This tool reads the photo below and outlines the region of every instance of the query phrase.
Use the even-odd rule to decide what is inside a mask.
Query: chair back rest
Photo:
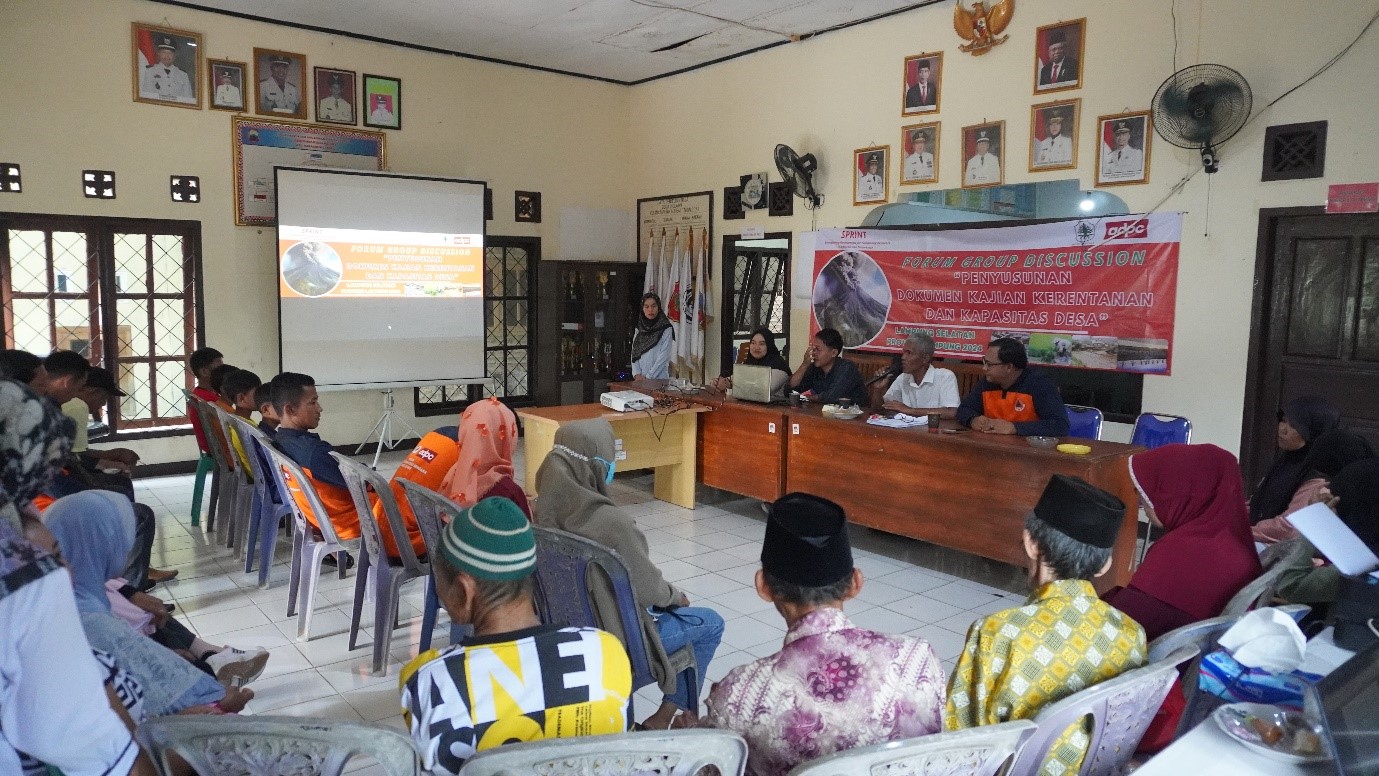
[[[1068,404],[1066,407],[1070,425],[1069,436],[1083,439],[1100,440],[1101,436],[1104,417],[1101,410],[1093,407]]]
[[[460,772],[461,776],[538,776],[544,774],[597,774],[604,776],[655,774],[659,776],[692,776],[711,766],[724,776],[742,776],[746,766],[747,745],[743,737],[727,731],[696,729],[687,729],[554,739],[508,744],[480,752],[466,762]]]
[[[208,449],[206,450],[222,469],[232,470],[234,464],[230,459],[230,453],[224,448],[225,438],[219,421],[214,413],[214,409],[208,401],[193,395],[189,400],[191,408],[196,414]]]
[[[651,649],[644,637],[640,613],[626,566],[616,552],[594,541],[557,529],[534,526],[537,547],[537,597],[538,610],[544,623],[601,628],[621,636],[630,660],[634,687],[641,687],[654,681]],[[616,612],[598,611],[592,585],[601,583],[593,569],[600,571],[611,587],[616,603]]]
[[[398,481],[402,488],[405,497],[418,523],[429,558],[437,558],[440,551],[440,535],[443,522],[441,518],[442,513],[453,519],[460,514],[464,508],[443,495],[414,481],[403,479]]]
[[[263,485],[268,497],[275,503],[283,503],[277,478],[272,474],[272,466],[266,449],[272,447],[271,441],[252,422],[237,416],[230,416],[230,420],[244,446],[254,483]]]
[[[316,526],[325,541],[332,544],[341,544],[329,518],[329,512],[322,502],[312,482],[300,465],[274,446],[268,445],[265,449],[271,460],[274,475],[277,479],[286,504],[290,507],[297,527],[308,534],[312,524],[307,518],[301,503],[295,494],[300,493],[307,503],[306,505],[317,519]]]
[[[234,446],[237,439],[242,448],[244,441],[239,438],[237,429],[233,421],[236,415],[217,405],[207,404],[221,433],[224,441],[226,457],[233,473],[247,482],[252,482],[252,476],[244,465],[247,454],[243,460]]]
[[[1144,412],[1137,417],[1132,432],[1131,444],[1152,449],[1166,444],[1179,443],[1186,444],[1190,443],[1192,427],[1191,421],[1182,416],[1159,413]]]
[[[333,451],[329,454],[338,462],[358,513],[368,548],[375,558],[386,558],[381,533],[368,492],[371,487],[383,510],[396,546],[403,568],[419,576],[426,574],[426,566],[420,562],[408,538],[409,534],[389,481],[369,466],[359,461]]]
[[[896,774],[908,776],[948,776],[959,773],[974,776],[993,776],[1013,757],[1034,733],[1038,726],[1028,719],[1008,722],[861,747],[824,756],[797,766],[789,772],[789,776],[842,776]]]
[[[217,716],[167,716],[148,719],[135,731],[139,744],[151,754],[161,774],[171,774],[170,754],[176,753],[202,776],[338,776],[355,756],[372,757],[388,776],[416,776],[420,773],[417,754],[411,738],[397,731],[360,723],[298,717],[221,715]]]
[[[1034,717],[1039,729],[1020,751],[1010,772],[1011,776],[1031,776],[1039,772],[1053,745],[1065,730],[1089,717],[1092,723],[1088,749],[1079,774],[1107,774],[1120,772],[1132,756],[1177,675],[1178,666],[1199,654],[1195,647],[1182,647],[1161,660],[1084,689],[1044,708]]]
[[[738,350],[736,359],[734,363],[739,364],[744,363],[749,351],[750,340],[746,342],[740,343]]]
[[[1262,574],[1239,591],[1230,599],[1222,612],[1222,616],[1240,616],[1260,605],[1267,606],[1274,598],[1281,575],[1309,553],[1311,548],[1300,539],[1294,539],[1276,543],[1269,547],[1261,557],[1261,562],[1265,570]]]

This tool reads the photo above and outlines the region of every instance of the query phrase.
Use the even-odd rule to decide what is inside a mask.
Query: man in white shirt
[[[196,103],[196,99],[190,80],[185,72],[174,64],[176,56],[176,46],[170,37],[161,37],[156,48],[156,62],[143,69],[140,79],[140,96],[144,98],[163,100],[185,103]]]
[[[976,153],[967,161],[965,176],[965,184],[972,185],[998,184],[1001,180],[1000,162],[996,156],[990,153],[991,140],[983,129],[978,135],[976,142]]]
[[[1046,137],[1037,142],[1035,152],[1035,167],[1041,167],[1071,164],[1073,147],[1071,139],[1063,134],[1064,116],[1061,111],[1050,111],[1045,115],[1046,127]]]
[[[332,121],[353,123],[353,106],[343,98],[343,81],[341,75],[334,74],[330,76],[329,89],[329,95],[319,101],[317,112],[317,119],[321,121]]]
[[[929,138],[928,131],[920,129],[912,132],[910,136],[911,152],[905,157],[903,177],[905,181],[919,181],[935,179],[933,154],[929,150]]]
[[[273,55],[270,59],[270,77],[259,82],[258,94],[261,111],[274,113],[295,114],[299,111],[302,97],[298,86],[287,81],[291,60],[281,55]]]
[[[213,99],[213,105],[220,107],[235,108],[243,109],[244,105],[240,88],[233,83],[233,73],[229,69],[218,70],[217,87]]]
[[[387,98],[381,95],[374,95],[373,100],[373,105],[369,119],[369,123],[375,125],[392,126],[397,123]]]
[[[1127,123],[1122,121],[1116,124],[1114,131],[1114,146],[1108,149],[1103,147],[1102,162],[1102,178],[1112,180],[1142,177],[1144,173],[1144,152],[1130,145],[1131,131]]]
[[[880,153],[870,153],[866,162],[866,173],[860,175],[857,190],[857,200],[862,201],[876,201],[884,199],[885,195],[884,181],[879,172],[880,162]]]
[[[909,414],[922,414],[937,413],[946,418],[954,417],[961,400],[956,375],[950,370],[933,366],[932,361],[935,350],[934,340],[928,334],[917,332],[908,336],[902,349],[901,364],[903,371],[886,391],[883,397],[883,408]]]

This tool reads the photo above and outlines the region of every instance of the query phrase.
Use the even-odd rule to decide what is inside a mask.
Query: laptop
[[[739,364],[734,367],[732,378],[732,394],[734,398],[759,403],[771,403],[774,394],[779,395],[778,384],[783,385],[788,378],[785,373],[767,366]]]
[[[1379,642],[1360,652],[1317,683],[1316,690],[1320,704],[1323,730],[1327,743],[1334,754],[1336,776],[1373,776],[1379,773]]]

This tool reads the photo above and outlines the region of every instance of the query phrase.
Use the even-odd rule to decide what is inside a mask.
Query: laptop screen
[[[772,399],[772,374],[775,370],[767,366],[740,364],[734,367],[733,376],[733,397],[742,400],[764,403],[769,403]]]
[[[1336,755],[1336,772],[1341,776],[1379,776],[1379,642],[1357,654],[1322,680],[1317,686],[1327,729]]]

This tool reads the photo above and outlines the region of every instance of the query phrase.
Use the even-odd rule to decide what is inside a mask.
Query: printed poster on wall
[[[933,231],[855,229],[825,230],[815,233],[811,333],[828,326],[841,332],[846,347],[896,354],[909,334],[920,330],[934,337],[937,355],[979,360],[991,339],[1011,336],[1025,343],[1031,363],[1168,375],[1171,371],[1175,302],[1182,219],[1180,212],[1081,219],[1036,225]]]
[[[235,224],[240,225],[273,225],[276,221],[276,192],[274,188],[274,170],[275,166],[320,167],[342,169],[383,170],[386,164],[385,137],[381,132],[300,124],[235,116],[232,120],[232,143],[235,191]]]

